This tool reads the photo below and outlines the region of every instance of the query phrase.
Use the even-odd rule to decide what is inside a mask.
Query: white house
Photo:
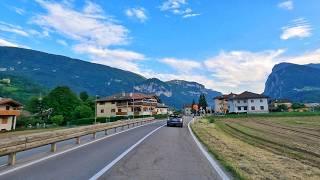
[[[264,95],[254,93],[246,91],[240,94],[229,98],[228,103],[228,107],[229,113],[267,113],[269,112],[268,103],[268,97]]]

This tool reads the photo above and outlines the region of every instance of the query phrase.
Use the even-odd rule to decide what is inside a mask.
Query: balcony
[[[127,114],[127,112],[116,112],[116,115],[119,116],[126,116]]]
[[[0,115],[9,116],[19,116],[20,115],[20,111],[18,110],[0,110]]]

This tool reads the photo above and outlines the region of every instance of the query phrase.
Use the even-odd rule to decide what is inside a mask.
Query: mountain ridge
[[[34,83],[46,88],[51,89],[57,86],[65,85],[70,87],[74,91],[78,93],[82,91],[86,91],[91,95],[108,96],[120,92],[131,92],[135,87],[135,91],[156,94],[164,98],[163,102],[171,106],[180,108],[185,104],[191,103],[193,98],[197,101],[198,97],[197,96],[200,92],[203,93],[208,94],[208,98],[213,98],[214,95],[219,95],[219,92],[207,89],[201,84],[195,85],[196,82],[192,82],[176,80],[165,82],[155,78],[148,79],[138,74],[131,72],[103,65],[89,62],[78,59],[71,58],[61,55],[57,55],[29,49],[10,47],[0,47],[0,74],[10,76],[10,75],[23,77],[30,80]],[[177,93],[177,90],[187,90],[184,86],[185,84],[193,85],[195,91],[185,92],[185,93],[192,98],[182,99],[181,94]],[[150,87],[150,82],[155,87],[163,86],[163,90]]]

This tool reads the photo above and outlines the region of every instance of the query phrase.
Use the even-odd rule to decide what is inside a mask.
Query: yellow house
[[[21,115],[20,114],[20,110],[22,106],[20,103],[11,99],[4,98],[0,98],[0,129],[1,131],[4,130],[8,131],[13,130],[15,129],[17,116]]]

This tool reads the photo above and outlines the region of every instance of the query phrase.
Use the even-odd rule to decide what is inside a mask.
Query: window
[[[244,100],[244,103],[247,103],[247,100]]]
[[[122,109],[118,109],[118,112],[122,112]]]
[[[2,124],[7,124],[8,122],[8,118],[3,118],[2,121],[1,125]]]
[[[112,103],[111,101],[111,104],[115,104],[114,100]]]
[[[247,110],[249,108],[246,106],[245,105],[244,110]]]
[[[260,102],[263,102],[263,99],[260,99]]]
[[[238,100],[237,103],[240,103],[240,100]]]
[[[100,109],[102,110],[99,112],[104,113],[104,109]]]
[[[104,105],[104,103],[103,102],[99,102],[99,105]]]
[[[115,109],[111,109],[111,112],[116,112],[116,110]]]
[[[263,110],[264,110],[264,106],[260,106],[260,109]]]
[[[10,110],[10,106],[6,106],[6,110]]]
[[[251,103],[254,103],[254,100],[251,100]]]
[[[238,110],[241,111],[241,107],[238,107]]]
[[[251,106],[251,110],[255,110],[255,106]]]

